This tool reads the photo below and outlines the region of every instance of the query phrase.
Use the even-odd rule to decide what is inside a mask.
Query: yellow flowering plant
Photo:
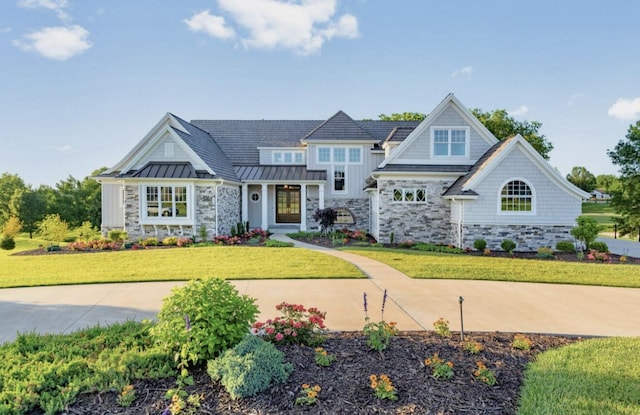
[[[321,388],[319,385],[310,386],[310,385],[305,383],[301,385],[300,397],[296,398],[295,405],[314,405],[317,401]]]
[[[495,374],[489,369],[486,366],[482,361],[476,361],[477,368],[474,372],[473,375],[482,382],[490,386],[493,386],[497,384],[497,380]]]
[[[327,367],[335,360],[335,356],[332,355],[328,353],[325,349],[321,347],[317,347],[316,349],[315,347],[315,354],[314,359],[316,364],[320,366]]]
[[[516,334],[513,339],[512,346],[515,349],[526,351],[530,350],[532,346],[532,342],[529,338],[524,335],[520,334]]]
[[[436,353],[430,358],[425,359],[424,364],[432,370],[432,374],[433,378],[438,379],[450,379],[453,377],[454,373],[453,369],[454,365],[452,362],[443,360]]]
[[[483,350],[484,349],[483,345],[476,341],[466,341],[463,346],[463,350],[471,354],[477,354]]]
[[[367,343],[370,348],[376,350],[383,356],[383,352],[388,346],[392,337],[398,334],[398,330],[395,322],[386,322],[384,319],[384,313],[387,297],[387,291],[385,288],[384,292],[381,310],[381,321],[377,322],[372,322],[368,316],[367,311],[367,295],[365,291],[364,295],[365,325],[362,332],[367,336]]]
[[[370,386],[374,391],[377,398],[382,399],[397,400],[398,398],[396,389],[389,377],[384,374],[377,375],[373,374],[369,376],[370,382]]]
[[[450,329],[449,326],[449,321],[444,319],[445,318],[440,318],[434,322],[433,321],[433,325],[435,333],[443,337],[450,337],[451,335]]]

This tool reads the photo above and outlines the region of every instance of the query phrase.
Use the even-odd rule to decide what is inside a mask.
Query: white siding
[[[352,164],[346,163],[346,193],[333,193],[332,163],[317,163],[317,147],[340,147],[339,143],[333,144],[325,144],[321,145],[309,144],[307,151],[307,168],[311,170],[327,170],[327,180],[325,186],[325,198],[340,199],[369,199],[364,191],[365,181],[371,171],[375,169],[381,161],[380,155],[372,155],[370,149],[372,144],[360,145],[348,145],[345,147],[352,148],[357,147],[361,149],[361,154],[362,162],[359,164]],[[346,156],[348,160],[348,151]]]
[[[102,183],[102,228],[124,228],[124,207],[123,192],[124,186],[119,184],[111,183]]]
[[[479,194],[478,199],[465,202],[465,224],[510,224],[575,225],[575,218],[581,214],[581,200],[565,191],[547,176],[539,168],[519,147],[515,147],[513,151],[473,189]],[[535,214],[510,214],[498,213],[501,188],[505,182],[511,179],[523,179],[528,182],[535,195]]]
[[[174,139],[169,133],[165,133],[165,135],[147,152],[141,158],[138,163],[134,168],[139,169],[149,162],[183,162],[188,161],[194,163],[192,159]],[[165,156],[165,144],[170,144],[173,143],[173,156],[169,157]],[[194,164],[195,169],[203,169],[204,166]]]

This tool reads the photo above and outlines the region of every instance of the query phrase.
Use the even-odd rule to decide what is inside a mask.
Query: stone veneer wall
[[[241,221],[241,187],[235,187],[219,186],[217,191],[218,193],[218,235],[231,235],[231,228],[236,226],[237,223]]]
[[[307,231],[318,231],[320,228],[318,223],[313,218],[314,213],[319,207],[319,198],[316,196],[310,198],[308,194],[306,205],[306,225]]]
[[[349,199],[344,199],[325,199],[325,208],[329,207],[334,208],[346,208],[355,216],[355,224],[336,224],[333,229],[347,228],[351,230],[363,230],[369,233],[369,225],[370,203],[368,198],[364,199],[359,199],[355,198]]]
[[[379,242],[390,243],[390,233],[394,232],[394,243],[408,240],[431,243],[450,243],[451,236],[450,214],[450,204],[442,198],[442,194],[453,182],[444,180],[378,180],[379,202]],[[427,194],[426,203],[411,203],[393,202],[393,191],[397,188],[425,188]]]
[[[572,226],[517,225],[464,225],[462,239],[463,241],[462,248],[473,247],[473,242],[477,239],[484,239],[487,243],[487,247],[491,250],[501,250],[500,244],[506,239],[510,239],[516,243],[516,251],[536,251],[541,247],[550,247],[554,250],[557,242],[569,240],[573,242],[574,238],[570,233]],[[453,232],[457,230],[457,225],[453,225]]]

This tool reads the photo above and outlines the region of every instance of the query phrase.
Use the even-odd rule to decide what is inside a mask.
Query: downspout
[[[464,210],[464,199],[461,199],[460,202],[461,205],[460,208],[459,229],[458,227],[459,233],[459,248],[463,249],[463,238],[462,240],[463,230]]]

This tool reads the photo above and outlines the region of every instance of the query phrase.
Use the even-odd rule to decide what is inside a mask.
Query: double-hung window
[[[167,220],[173,218],[187,218],[189,215],[189,191],[187,186],[167,185],[145,185],[143,195],[145,195],[142,218]]]
[[[333,191],[337,193],[343,193],[347,191],[346,186],[346,172],[345,165],[333,165]]]
[[[350,165],[359,164],[363,162],[362,146],[352,146],[344,145],[342,146],[319,146],[317,149],[317,163],[322,164],[331,165],[331,169],[327,169],[331,174],[330,178],[333,193],[347,193],[348,189],[348,179],[347,177]]]
[[[435,127],[432,129],[433,157],[468,157],[469,132],[469,128],[463,127]]]

